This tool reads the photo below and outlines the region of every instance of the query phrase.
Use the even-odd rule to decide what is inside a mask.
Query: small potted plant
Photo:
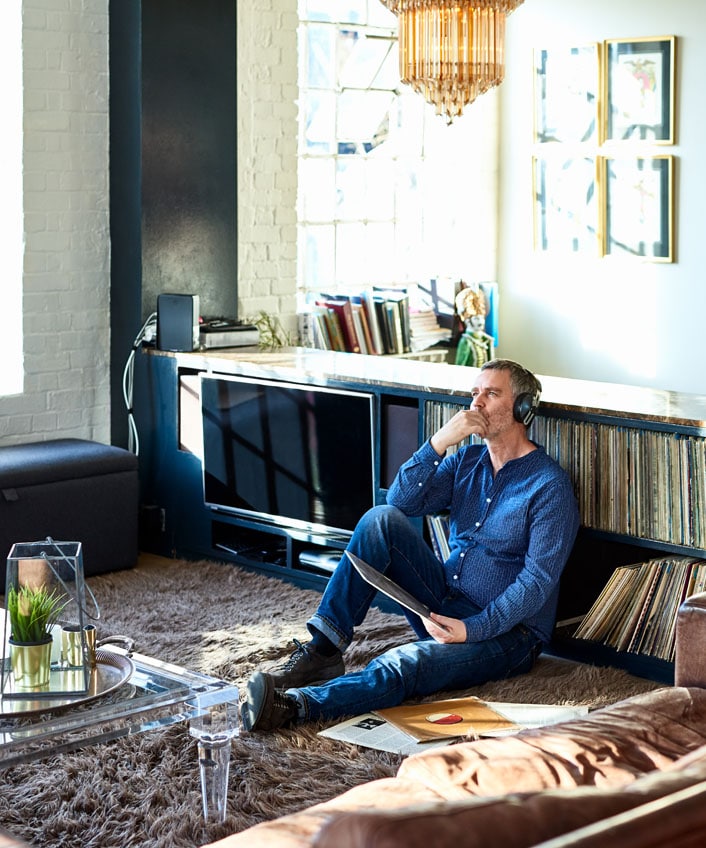
[[[50,592],[43,584],[37,587],[25,585],[18,588],[14,586],[10,587],[7,594],[7,610],[10,620],[10,636],[9,640],[12,669],[16,687],[23,689],[37,689],[48,685],[50,677],[51,654],[53,638],[52,629],[65,605],[64,596],[58,594],[56,588]]]

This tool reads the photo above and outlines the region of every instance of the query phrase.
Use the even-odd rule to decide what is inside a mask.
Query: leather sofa
[[[449,847],[480,848],[641,848],[695,848],[706,844],[706,597],[705,593],[686,600],[678,612],[675,686],[662,688],[595,711],[582,718],[505,737],[482,739],[438,748],[406,758],[395,777],[371,781],[322,804],[255,826],[210,844],[210,848],[274,846],[278,848],[388,848],[403,845],[407,848]]]

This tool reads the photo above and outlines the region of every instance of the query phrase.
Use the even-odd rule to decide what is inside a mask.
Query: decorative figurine
[[[492,336],[486,333],[484,329],[486,316],[488,311],[487,303],[484,293],[480,290],[472,287],[462,288],[455,298],[455,305],[458,316],[464,323],[466,328],[459,338],[456,354],[455,364],[476,367],[480,367],[494,357],[494,340]]]

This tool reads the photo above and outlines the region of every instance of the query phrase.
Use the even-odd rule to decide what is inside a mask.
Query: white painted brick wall
[[[238,266],[239,315],[243,318],[256,315],[261,310],[278,315],[288,330],[296,332],[296,293],[297,105],[297,0],[251,0],[237,3],[238,55]]]
[[[24,337],[25,393],[0,399],[0,445],[62,437],[82,437],[104,442],[110,441],[109,370],[109,274],[110,270],[108,168],[108,0],[24,0],[23,5],[25,254],[24,277]]]
[[[109,353],[109,277],[110,269],[108,171],[108,0],[23,0],[24,95],[25,122],[24,161],[25,239],[24,317],[25,393],[0,399],[0,445],[72,436],[110,442]],[[238,27],[239,315],[254,316],[261,310],[280,315],[289,330],[295,330],[296,248],[297,52],[297,0],[253,0],[237,3]]]

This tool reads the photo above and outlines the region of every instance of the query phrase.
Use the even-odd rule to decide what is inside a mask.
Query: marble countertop
[[[252,347],[178,353],[155,351],[151,353],[176,357],[178,367],[228,374],[318,384],[333,381],[353,381],[359,384],[397,389],[413,389],[456,398],[468,397],[479,369],[468,367],[398,358],[334,352],[292,347],[269,352]],[[541,408],[630,419],[638,419],[677,426],[706,429],[706,396],[656,390],[648,388],[549,376],[537,375],[543,384]]]

